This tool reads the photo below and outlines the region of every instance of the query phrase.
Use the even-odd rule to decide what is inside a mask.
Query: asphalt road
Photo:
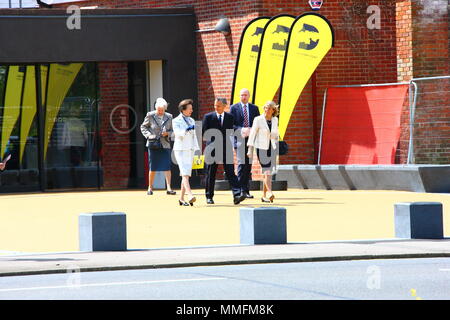
[[[301,263],[266,264],[181,268],[78,273],[76,267],[63,274],[57,274],[0,278],[0,300],[54,300],[101,300],[105,299],[112,300],[156,300],[160,299],[175,300],[313,300],[343,299],[348,300],[374,300],[378,299],[389,300],[450,300],[450,258],[445,258],[425,259],[375,260]]]

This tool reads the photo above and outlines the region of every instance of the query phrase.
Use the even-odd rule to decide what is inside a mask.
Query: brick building
[[[316,164],[324,92],[327,87],[338,85],[392,83],[408,81],[413,78],[443,76],[449,75],[450,28],[448,0],[325,0],[320,13],[332,23],[335,34],[335,45],[319,66],[300,97],[291,119],[285,139],[290,147],[290,153],[280,159],[280,164]],[[234,71],[241,33],[247,22],[259,16],[273,16],[284,13],[296,16],[311,10],[307,0],[250,0],[226,1],[218,0],[202,1],[188,0],[90,0],[52,5],[56,9],[73,5],[103,9],[130,9],[187,8],[195,14],[195,41],[191,44],[196,47],[196,78],[197,92],[193,95],[198,112],[194,115],[198,119],[211,110],[215,95],[230,98]],[[143,159],[136,159],[132,154],[136,144],[139,148],[145,142],[136,133],[134,140],[128,135],[120,134],[110,128],[110,113],[118,105],[133,105],[137,102],[129,89],[136,84],[132,77],[140,72],[139,65],[128,62],[97,61],[100,122],[100,136],[102,143],[103,188],[143,187],[145,183],[145,172],[137,167],[145,166]],[[438,89],[445,93],[427,97],[428,104],[424,104],[416,115],[416,123],[425,123],[417,132],[424,135],[418,148],[426,150],[415,160],[427,163],[450,163],[450,116],[448,82],[443,85],[432,82],[423,85],[422,89],[432,92]],[[397,159],[397,163],[406,163],[409,135],[409,110],[405,103],[402,132]],[[229,18],[232,33],[227,35],[217,32],[201,31],[213,28],[221,17]],[[379,13],[380,25],[374,28],[368,28],[369,20]],[[171,90],[164,79],[163,94]],[[172,113],[178,101],[169,101]],[[258,179],[258,167],[254,166],[254,177]],[[175,73],[162,77],[177,77]],[[143,114],[138,114],[137,119],[142,119]],[[152,103],[143,102],[148,108]],[[129,112],[126,117],[133,118]]]

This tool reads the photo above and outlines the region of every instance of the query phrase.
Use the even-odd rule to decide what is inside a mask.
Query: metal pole
[[[37,107],[37,111],[36,115],[37,119],[38,137],[38,160],[39,178],[41,191],[45,191],[47,187],[47,174],[45,168],[44,150],[45,122],[45,111],[43,106],[42,95],[41,69],[41,65],[36,63],[35,68],[36,92]]]
[[[427,80],[444,79],[450,79],[450,76],[438,76],[436,77],[429,77],[417,78],[413,78],[412,81]]]
[[[326,105],[327,91],[329,89],[325,89],[323,102],[322,115],[321,128],[319,144],[318,157],[318,159],[317,164],[320,165],[321,152],[322,144],[323,126],[324,122],[325,110]]]
[[[332,86],[335,87],[339,88],[346,87],[367,87],[380,86],[384,86],[401,85],[408,85],[411,83],[409,82],[402,82],[400,83],[391,83],[375,84],[371,84],[353,85],[344,85]]]
[[[407,165],[411,164],[411,160],[413,156],[414,146],[413,135],[415,116],[416,100],[417,96],[418,88],[417,84],[413,81],[411,79],[410,86],[409,98],[410,102],[410,134],[408,150]],[[411,86],[414,87],[414,96],[412,92],[411,87]]]
[[[12,0],[9,0],[9,8],[12,8]]]

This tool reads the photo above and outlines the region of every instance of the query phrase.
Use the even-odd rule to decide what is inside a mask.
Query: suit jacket
[[[169,133],[169,135],[165,137],[161,137],[161,141],[163,148],[170,148],[170,137],[173,131],[172,122],[172,115],[166,112],[163,117],[163,126],[161,127],[159,123],[156,122],[154,117],[156,117],[156,111],[148,112],[141,126],[141,131],[144,136],[147,140],[146,146],[148,147],[148,141],[160,136],[162,128],[165,128],[165,131]]]
[[[277,148],[277,143],[279,139],[278,121],[278,117],[272,117],[271,124],[271,130],[270,130],[266,120],[264,114],[255,118],[252,126],[247,145],[260,149],[269,150],[269,144],[271,143],[274,150]]]
[[[234,129],[238,131],[237,134],[240,134],[241,130],[244,126],[244,116],[243,112],[242,103],[240,102],[235,104],[230,107],[230,113],[233,115],[234,119]],[[249,115],[249,122],[250,128],[252,125],[255,117],[259,116],[260,114],[259,108],[255,105],[250,103],[248,103]],[[235,136],[234,143],[234,147],[237,148],[241,148],[242,144],[242,140],[240,140],[236,137]],[[239,161],[239,157],[238,155],[238,159]]]
[[[173,119],[172,123],[173,127],[174,141],[173,149],[178,151],[183,150],[194,150],[192,151],[200,150],[197,139],[196,130],[187,131],[187,128],[191,125],[195,125],[195,120],[190,117],[187,117],[185,122],[185,120],[180,112],[180,115]]]
[[[227,152],[233,154],[234,128],[234,117],[229,113],[225,112],[221,115],[223,115],[222,125],[220,124],[216,111],[206,114],[203,118],[202,125],[202,129],[204,137],[207,146],[215,141],[215,137],[209,135],[205,136],[205,133],[210,129],[215,129],[219,131],[222,135],[222,147],[223,155],[225,156]],[[210,155],[215,156],[214,149]],[[215,145],[213,146],[216,148],[219,146]]]
[[[243,110],[241,102],[235,104],[230,107],[230,112],[233,116],[234,118],[234,129],[240,131],[244,126],[244,117]],[[252,125],[255,117],[259,116],[260,114],[259,108],[255,105],[250,103],[248,103],[249,113],[249,122],[250,128]]]

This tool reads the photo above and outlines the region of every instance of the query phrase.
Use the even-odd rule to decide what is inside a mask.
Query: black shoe
[[[152,190],[148,190],[147,193],[147,195],[153,195],[153,191]]]
[[[170,190],[166,191],[166,194],[171,195],[175,195],[176,193],[176,192],[171,190],[169,191]]]
[[[207,200],[207,204],[214,204],[214,203],[213,199],[208,198]]]
[[[189,203],[188,202],[179,200],[179,205],[182,206],[189,206]]]
[[[239,204],[241,202],[246,199],[246,198],[245,194],[242,194],[238,196],[235,196],[233,201],[235,205]]]
[[[194,206],[193,205],[196,200],[195,196],[194,195],[191,199],[190,198],[188,203],[190,204],[190,206]]]
[[[245,198],[249,199],[253,199],[254,197],[252,194],[251,196],[249,192],[245,192],[244,194]]]
[[[262,197],[261,200],[263,203],[268,203],[273,202],[268,199],[263,197]]]

